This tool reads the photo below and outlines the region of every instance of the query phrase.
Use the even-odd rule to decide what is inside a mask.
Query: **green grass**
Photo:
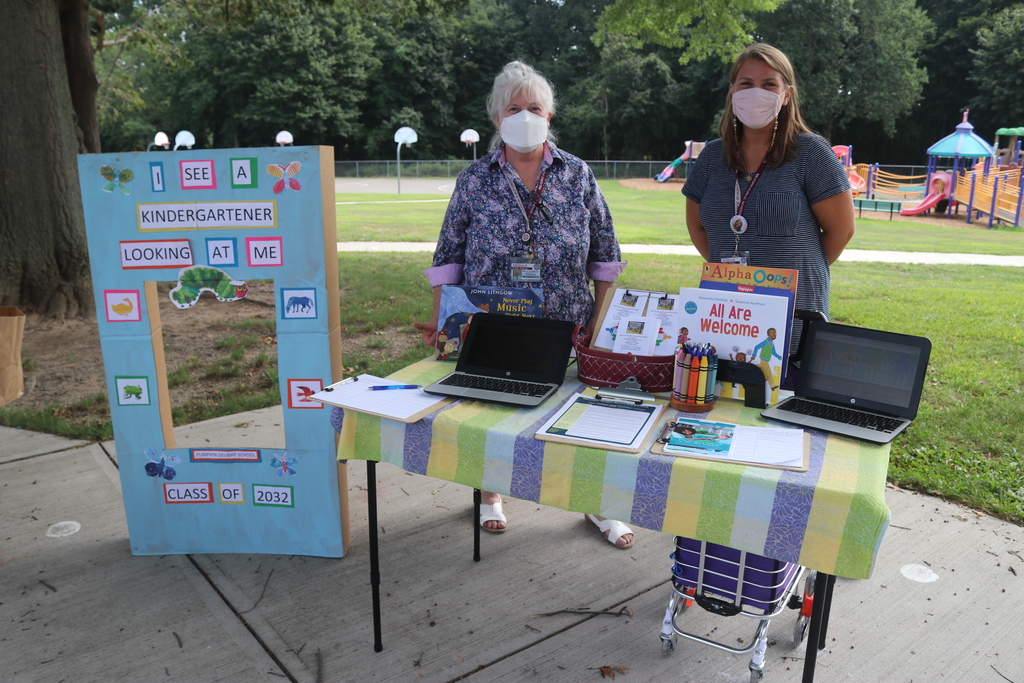
[[[408,325],[426,320],[429,315],[431,303],[430,286],[421,271],[431,264],[431,253],[354,253],[339,255],[339,275],[341,290],[341,323],[347,331],[366,332],[383,329],[395,324]]]
[[[857,219],[857,232],[848,247],[852,249],[1003,255],[1024,255],[1024,228],[1003,227],[991,230],[966,226],[965,222],[953,222],[949,225],[938,225],[871,219]]]
[[[337,201],[356,202],[337,206],[337,232],[339,241],[397,241],[436,242],[448,201],[438,201],[438,195],[360,194],[336,194]],[[998,229],[966,228],[965,223],[952,221],[949,226],[863,218],[857,220],[857,232],[848,248],[852,249],[1007,255],[1024,255],[1024,228],[1003,227]],[[665,191],[656,192],[626,188],[615,181],[599,181],[614,218],[619,242],[626,244],[655,244],[692,245],[685,226],[685,200],[681,193]]]

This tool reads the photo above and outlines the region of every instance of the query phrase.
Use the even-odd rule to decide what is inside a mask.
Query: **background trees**
[[[507,60],[524,59],[548,74],[558,90],[560,107],[554,122],[562,147],[585,158],[673,159],[690,139],[713,139],[725,92],[728,62],[752,38],[776,43],[793,57],[807,120],[835,143],[854,145],[855,161],[922,164],[927,147],[952,131],[967,106],[978,134],[990,138],[996,128],[1022,126],[1019,47],[1024,29],[1022,4],[1003,0],[799,0],[414,0],[10,0],[0,31],[0,93],[6,106],[0,125],[0,163],[17,173],[4,173],[0,182],[0,304],[18,304],[58,316],[92,308],[77,180],[76,152],[144,150],[156,131],[192,130],[201,146],[270,145],[277,130],[291,130],[297,143],[333,145],[338,159],[391,158],[394,129],[410,124],[421,139],[403,158],[468,158],[471,153],[457,138],[464,128],[475,128],[486,141],[493,131],[483,106],[493,76]]]

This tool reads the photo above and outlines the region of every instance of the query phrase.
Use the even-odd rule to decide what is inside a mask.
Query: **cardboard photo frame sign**
[[[333,148],[313,146],[79,155],[79,173],[104,366],[131,549],[137,555],[238,552],[343,557],[348,543],[347,469],[336,461],[336,441],[327,410],[310,408],[303,395],[342,378]],[[213,298],[213,306],[235,306],[247,296],[249,280],[272,280],[275,291],[277,366],[283,416],[284,448],[258,443],[208,443],[199,448],[177,448],[171,414],[159,301],[165,295],[184,317],[200,296]],[[157,282],[178,281],[168,294],[158,294]]]

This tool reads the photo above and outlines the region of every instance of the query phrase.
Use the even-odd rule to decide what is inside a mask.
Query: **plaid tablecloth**
[[[573,392],[584,389],[571,370],[559,393],[534,410],[475,401],[459,401],[413,424],[337,409],[331,419],[340,433],[338,458],[383,461],[413,472],[564,509],[601,515],[641,527],[733,547],[847,578],[868,578],[891,515],[883,499],[890,448],[811,430],[810,471],[796,472],[653,454],[648,449],[637,455],[537,440],[534,433]],[[739,400],[720,400],[709,414],[688,416],[746,425],[768,426],[756,409],[744,408]],[[425,386],[453,370],[453,364],[426,359],[392,374],[390,378]],[[677,413],[668,409],[666,419]]]

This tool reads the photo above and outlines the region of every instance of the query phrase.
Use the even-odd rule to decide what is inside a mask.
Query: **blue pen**
[[[376,386],[370,386],[369,390],[377,391],[382,390],[394,390],[417,389],[422,388],[418,385],[378,385]]]

